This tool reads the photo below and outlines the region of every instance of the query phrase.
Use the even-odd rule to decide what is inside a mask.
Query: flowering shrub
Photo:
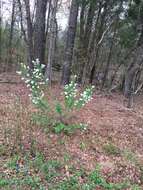
[[[77,87],[76,89],[77,85],[75,82],[75,80],[73,80],[69,83],[71,84],[65,85],[64,89],[65,101],[65,105],[69,110],[72,109],[73,109],[75,101],[75,99],[77,95]]]
[[[71,110],[75,108],[77,109],[81,108],[92,99],[92,97],[94,86],[88,87],[82,92],[84,93],[81,93],[79,98],[78,99],[78,94],[79,94],[77,89],[77,85],[75,81],[76,81],[76,75],[73,80],[67,85],[65,85],[64,90],[65,100],[65,104],[68,109]]]
[[[48,82],[48,80],[45,80],[43,73],[43,69],[45,68],[45,65],[40,65],[39,61],[37,58],[36,61],[33,61],[33,67],[34,65],[33,72],[31,72],[30,68],[22,63],[21,64],[21,71],[16,72],[23,77],[20,79],[24,80],[28,88],[30,89],[31,93],[29,96],[31,100],[34,105],[41,108],[42,109],[47,109],[47,102],[43,100],[44,96],[44,93],[42,89],[40,88],[40,84],[47,84]]]
[[[51,124],[55,123],[57,124],[55,128],[56,131],[66,131],[64,121],[66,118],[66,114],[70,115],[72,110],[81,108],[92,99],[93,90],[94,88],[93,86],[89,87],[88,87],[80,94],[77,87],[76,80],[76,75],[73,79],[68,85],[65,85],[63,95],[64,93],[64,104],[58,102],[55,107],[56,114],[51,115],[53,116],[48,115],[49,107],[48,101],[44,99],[44,93],[41,87],[41,84],[45,84],[44,85],[48,84],[48,80],[44,78],[43,71],[44,67],[45,69],[45,65],[40,65],[39,61],[37,58],[35,62],[34,60],[33,63],[34,67],[32,73],[29,67],[23,64],[21,64],[21,71],[16,73],[21,75],[27,86],[30,90],[31,91],[30,98],[33,104],[41,110],[44,118],[46,117],[54,117],[50,120],[55,122],[51,123]],[[57,120],[56,113],[58,114],[59,116]],[[61,125],[62,126],[62,130],[61,127]],[[75,126],[77,125],[72,125]],[[79,127],[74,127],[77,128]]]

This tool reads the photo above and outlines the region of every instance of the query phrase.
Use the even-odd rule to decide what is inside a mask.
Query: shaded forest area
[[[143,190],[143,103],[142,99],[143,79],[143,0],[0,0],[0,189],[5,190],[34,190],[109,190]]]
[[[77,80],[79,84],[92,83],[102,89],[106,88],[111,91],[116,90],[120,90],[124,93],[126,97],[130,99],[142,89],[142,46],[143,30],[142,15],[143,3],[139,0],[134,1],[126,0],[117,1],[111,0],[107,1],[101,0],[86,0],[72,1],[70,7],[70,1],[54,1],[50,0],[29,2],[30,1],[15,1],[9,2],[11,16],[6,19],[2,17],[3,13],[1,7],[1,30],[0,45],[1,52],[0,56],[2,72],[14,70],[18,68],[18,63],[23,62],[28,64],[33,69],[32,60],[38,58],[41,64],[46,64],[45,75],[51,81],[53,78],[53,71],[62,71],[61,84],[65,84],[69,82],[71,75],[76,75],[78,76]],[[63,6],[69,14],[69,19],[68,26],[64,30],[59,26],[58,19],[59,12],[64,17]],[[2,0],[1,5],[5,4]],[[63,17],[63,24],[64,26],[64,19]]]

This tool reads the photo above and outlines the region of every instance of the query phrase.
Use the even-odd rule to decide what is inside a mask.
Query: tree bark
[[[124,94],[125,96],[128,100],[127,107],[130,108],[132,107],[133,101],[133,97],[135,89],[134,90],[135,86],[134,87],[133,82],[135,85],[135,79],[136,75],[139,70],[139,67],[133,66],[135,67],[133,67],[129,70],[127,75],[126,76],[125,81],[125,85]]]
[[[71,4],[69,20],[68,27],[67,37],[66,41],[65,54],[65,59],[63,67],[62,76],[61,84],[63,84],[64,85],[69,83],[71,74],[72,60],[73,55],[74,43],[76,35],[77,20],[78,14],[79,4],[77,0],[72,0]]]
[[[23,35],[25,43],[27,44],[27,41],[26,32],[23,25],[23,18],[22,7],[21,0],[17,0],[19,9],[20,17],[20,19],[21,31]]]
[[[94,46],[93,51],[91,55],[91,58],[89,62],[92,67],[91,66],[90,76],[89,83],[92,84],[93,80],[95,75],[97,62],[98,58],[101,45],[101,43],[98,43],[102,40],[102,36],[104,32],[104,27],[106,22],[105,21],[108,9],[108,5],[110,0],[106,0],[108,1],[105,1],[103,6],[104,10],[101,16],[101,19],[99,29],[97,34],[96,43]]]
[[[12,56],[12,49],[13,35],[14,30],[15,18],[15,12],[16,2],[17,1],[13,0],[12,5],[12,12],[11,19],[10,34],[9,38],[8,51],[8,61],[7,70],[11,69],[8,67],[12,67],[12,61],[13,63]]]
[[[132,52],[132,56],[131,54],[130,57],[133,57],[130,64],[127,69],[126,73],[125,74],[124,93],[125,97],[129,98],[128,99],[128,107],[132,107],[131,106],[130,102],[134,94],[135,88],[133,88],[135,83],[137,87],[137,79],[136,74],[142,69],[143,63],[143,54],[142,56],[143,48],[143,14],[139,12],[139,16],[138,18],[140,22],[142,27],[141,29],[141,33],[136,46]],[[139,8],[142,9],[143,7],[142,1]]]
[[[24,0],[26,12],[27,28],[27,34],[28,38],[27,40],[28,44],[27,42],[28,48],[28,63],[31,70],[33,69],[33,65],[32,61],[34,60],[33,49],[33,29],[31,19],[30,7],[29,0]]]
[[[80,66],[79,70],[80,70],[78,78],[78,83],[84,83],[86,68],[85,69],[86,65],[86,64],[88,60],[88,51],[89,45],[91,34],[93,23],[95,11],[96,3],[92,1],[91,1],[89,5],[89,10],[88,10],[86,26],[85,25],[85,30],[82,29],[82,26],[81,28],[82,30],[80,34],[82,36],[84,36],[80,38],[81,50],[80,49],[81,64],[78,66]],[[81,15],[81,21],[85,18],[82,18],[83,17],[85,13],[84,14],[81,12],[82,13]],[[83,31],[83,35],[82,33]]]
[[[35,59],[38,58],[40,62],[40,64],[45,64],[45,48],[46,40],[45,29],[45,25],[47,5],[48,0],[37,0],[36,11],[35,19],[34,32],[34,57]]]
[[[46,29],[46,33],[45,36],[46,34],[46,38],[47,40],[49,30],[50,20],[51,6],[52,0],[49,0],[48,3],[48,11],[47,20]]]
[[[114,49],[114,44],[116,36],[116,34],[119,22],[119,15],[122,9],[123,0],[121,0],[119,6],[119,7],[116,13],[115,18],[115,23],[114,27],[113,31],[114,29],[113,34],[113,38],[112,39],[110,48],[108,57],[106,67],[105,65],[105,69],[102,83],[102,88],[101,86],[102,90],[104,86],[107,78],[108,77],[109,67],[111,62],[113,47]]]
[[[56,16],[57,8],[58,0],[53,0],[52,4],[51,5],[51,12],[50,27],[49,42],[48,40],[49,44],[48,57],[48,61],[46,69],[46,78],[49,79],[49,83],[51,84],[52,74],[52,68],[54,60],[55,52],[55,44],[56,44],[55,42],[57,33],[57,29]]]

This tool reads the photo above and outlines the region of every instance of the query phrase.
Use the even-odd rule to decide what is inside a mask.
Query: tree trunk
[[[33,69],[33,65],[32,61],[34,60],[33,51],[33,29],[31,19],[30,7],[29,0],[24,0],[26,12],[27,28],[27,34],[28,38],[27,40],[28,44],[27,42],[28,48],[28,63],[31,70]]]
[[[137,80],[136,75],[139,71],[140,71],[143,65],[143,60],[142,56],[143,48],[143,14],[141,14],[141,16],[139,11],[139,16],[140,22],[142,27],[140,36],[137,43],[136,48],[134,48],[134,50],[130,56],[131,57],[132,55],[133,59],[132,58],[131,63],[127,69],[127,72],[125,74],[124,93],[125,97],[129,98],[128,99],[128,107],[132,106],[130,104],[130,100],[134,98],[130,98],[133,97],[134,91],[132,91],[136,89],[133,89],[134,84],[138,85],[137,84],[136,78]],[[143,4],[141,2],[140,7],[141,8],[143,8]]]
[[[80,16],[80,20],[79,23],[80,21],[79,30],[80,30],[79,33],[79,41],[78,48],[77,57],[78,73],[77,72],[78,76],[78,83],[81,83],[82,79],[82,77],[81,68],[84,61],[83,51],[84,47],[83,49],[84,34],[85,18],[86,3],[84,0],[81,6]]]
[[[103,88],[105,84],[106,80],[108,76],[109,68],[111,62],[112,54],[113,49],[116,36],[116,32],[118,27],[119,21],[119,15],[122,9],[123,0],[121,0],[119,7],[116,14],[115,20],[115,24],[113,34],[113,38],[112,39],[109,53],[106,66],[105,69],[102,83],[102,87],[100,88]]]
[[[36,11],[35,19],[34,32],[34,57],[35,59],[38,58],[40,62],[40,64],[45,64],[45,46],[46,42],[45,29],[45,25],[47,5],[48,0],[37,0]]]
[[[135,87],[133,84],[135,84],[136,80],[135,82],[136,75],[139,70],[139,69],[140,68],[135,66],[131,68],[126,76],[125,80],[124,93],[124,94],[128,101],[127,102],[127,107],[130,108],[132,107],[133,103],[133,98]]]
[[[69,20],[67,36],[66,42],[65,55],[65,59],[63,67],[62,76],[61,84],[68,84],[70,80],[71,73],[72,59],[73,55],[74,43],[76,35],[77,20],[78,14],[79,5],[77,0],[72,0],[71,4]]]
[[[22,32],[24,39],[24,40],[27,45],[27,41],[26,32],[23,25],[23,16],[22,7],[21,0],[17,0],[19,9],[20,17],[21,33]]]
[[[49,27],[50,23],[50,19],[51,7],[52,0],[49,0],[48,3],[48,10],[47,21],[46,28],[46,32],[45,36],[46,34],[46,40],[48,36]]]
[[[15,16],[15,8],[16,4],[15,0],[13,0],[12,5],[12,12],[11,19],[10,34],[9,38],[8,53],[8,61],[7,70],[11,69],[13,60],[12,59],[12,49],[13,35],[14,30]]]
[[[48,62],[46,70],[46,78],[49,79],[49,83],[51,83],[52,75],[52,68],[54,60],[55,52],[55,44],[57,43],[55,43],[57,32],[56,14],[57,10],[57,6],[58,0],[53,0],[52,4],[51,5],[51,10],[52,8],[51,12],[50,27],[49,42],[48,40],[49,44],[48,49],[49,47],[48,54]]]
[[[104,32],[105,21],[108,9],[107,10],[108,6],[110,0],[106,0],[108,1],[105,1],[103,6],[104,10],[101,16],[101,19],[99,29],[97,34],[96,43],[94,47],[93,51],[91,55],[91,58],[89,62],[92,67],[91,66],[90,76],[89,83],[92,84],[93,80],[95,75],[97,62],[98,58],[101,45],[101,43],[98,43],[102,40],[102,36]]]
[[[89,7],[88,13],[87,16],[87,20],[84,32],[82,29],[81,33],[82,31],[85,33],[81,34],[83,33],[79,34],[83,36],[84,37],[80,38],[81,48],[80,52],[81,62],[79,70],[80,70],[78,78],[78,83],[84,83],[84,82],[86,75],[86,64],[88,60],[88,51],[89,45],[91,34],[93,23],[95,11],[96,3],[92,1],[91,0]],[[84,18],[83,17],[82,19],[83,13],[81,16],[81,22]]]

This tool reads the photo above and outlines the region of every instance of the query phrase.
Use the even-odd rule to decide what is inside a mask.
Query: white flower
[[[41,64],[41,68],[44,69],[45,67],[45,65],[43,64]]]
[[[25,70],[26,69],[26,65],[24,64],[22,64],[22,66]]]
[[[30,87],[29,83],[28,85],[27,83],[27,87]]]
[[[39,102],[37,100],[33,98],[32,101],[33,104],[37,104]]]
[[[34,61],[33,62],[35,66],[36,66],[40,64],[40,62],[38,58]]]
[[[29,83],[30,81],[28,78],[25,82],[25,83]]]
[[[21,75],[23,73],[20,71],[16,71],[17,74]]]
[[[24,64],[24,63],[20,63],[20,64],[23,68]]]

